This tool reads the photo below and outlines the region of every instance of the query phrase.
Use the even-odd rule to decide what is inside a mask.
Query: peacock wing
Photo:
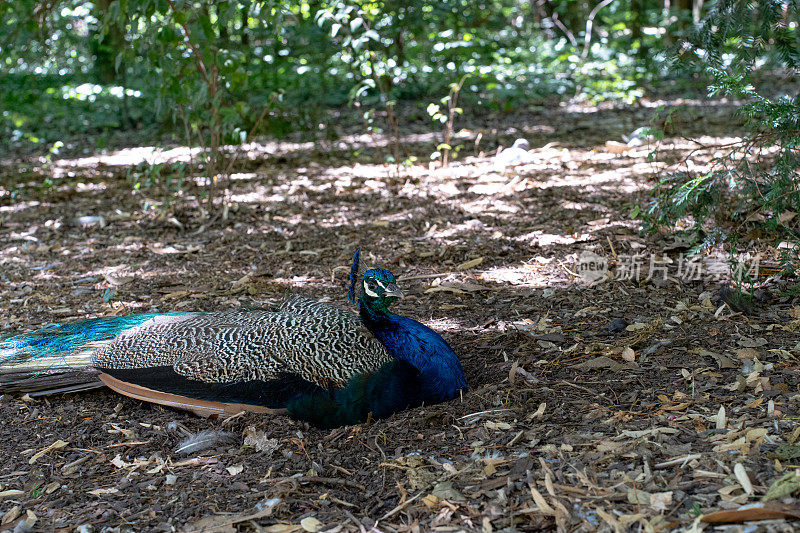
[[[286,315],[287,327],[281,329],[271,344],[270,356],[279,360],[283,368],[325,388],[344,386],[351,377],[357,374],[373,372],[392,359],[383,345],[367,329],[357,315],[332,305],[315,302],[311,305],[304,306],[303,311]]]
[[[159,367],[171,367],[180,375],[196,381],[212,383],[226,383],[259,380],[264,382],[283,374],[295,375],[326,388],[342,387],[353,374],[374,371],[390,358],[382,344],[370,334],[355,315],[328,304],[304,304],[301,311],[287,312],[250,311],[246,312],[210,313],[157,318],[119,335],[111,342],[97,349],[93,355],[93,366],[103,369],[129,369]]]
[[[333,313],[321,306],[314,309],[307,308],[301,313],[275,313],[227,332],[226,351],[206,351],[214,357],[184,357],[173,364],[178,373],[191,379],[210,382],[227,382],[253,380],[268,381],[282,375],[294,375],[325,389],[333,389],[344,386],[352,375],[374,371],[391,359],[384,347],[361,323],[359,319],[349,312]]]

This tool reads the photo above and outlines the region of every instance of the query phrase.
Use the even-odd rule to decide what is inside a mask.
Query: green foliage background
[[[447,95],[451,84],[468,75],[460,102],[475,109],[511,111],[557,98],[636,99],[645,83],[663,77],[656,60],[667,44],[657,28],[669,28],[677,36],[687,15],[678,8],[667,12],[659,2],[611,3],[596,11],[587,46],[585,24],[593,6],[587,2],[522,2],[511,0],[376,1],[285,2],[269,1],[190,2],[183,0],[117,0],[40,2],[23,0],[0,5],[3,23],[0,28],[2,129],[4,142],[53,142],[67,135],[136,126],[199,130],[219,120],[224,143],[244,139],[268,106],[270,115],[257,125],[259,132],[281,136],[293,131],[333,135],[328,110],[356,101],[366,110],[379,110],[399,100],[432,101]]]
[[[366,129],[387,131],[395,138],[395,162],[400,162],[398,120],[425,120],[433,128],[445,128],[438,149],[447,162],[453,118],[492,112],[506,113],[565,100],[634,102],[647,91],[691,94],[706,85],[710,96],[737,97],[751,133],[709,173],[664,175],[653,193],[653,202],[641,211],[651,229],[671,228],[681,219],[690,219],[697,251],[728,238],[737,217],[748,219],[755,210],[765,214],[772,228],[796,237],[796,226],[786,226],[784,213],[800,211],[798,144],[800,125],[800,102],[796,90],[756,87],[754,76],[766,72],[776,81],[796,76],[800,60],[798,0],[719,0],[715,2],[635,0],[631,2],[576,0],[390,0],[238,1],[137,0],[15,0],[0,4],[0,149],[34,151],[49,157],[76,137],[102,150],[112,133],[140,130],[157,139],[167,135],[203,149],[200,163],[208,180],[208,204],[213,204],[216,177],[227,175],[224,145],[239,144],[260,133],[280,137],[295,133],[304,139],[336,138],[346,104],[357,106]],[[135,187],[160,181],[161,170],[134,177]],[[185,169],[167,169],[170,181],[181,186]],[[398,117],[398,105],[403,102],[419,111]]]

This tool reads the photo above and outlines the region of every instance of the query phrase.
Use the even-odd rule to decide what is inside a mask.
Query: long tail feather
[[[96,349],[130,328],[138,326],[163,314],[143,314],[121,317],[105,317],[78,321],[62,325],[54,324],[33,332],[0,339],[0,391],[44,391],[63,392],[64,388],[72,389],[84,385],[102,386],[97,377],[97,371],[92,368],[92,355]],[[178,315],[183,313],[170,313],[167,315]]]

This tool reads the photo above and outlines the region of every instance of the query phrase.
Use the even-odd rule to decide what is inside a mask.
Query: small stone
[[[629,324],[626,320],[622,318],[618,318],[611,321],[608,327],[608,331],[612,333],[618,333],[626,330]]]

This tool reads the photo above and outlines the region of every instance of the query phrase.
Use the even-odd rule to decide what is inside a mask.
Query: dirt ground
[[[640,236],[641,223],[629,216],[660,174],[670,169],[699,170],[740,131],[728,105],[679,101],[675,120],[654,161],[647,158],[655,144],[627,149],[621,136],[649,123],[657,103],[623,109],[561,106],[512,115],[465,118],[460,158],[448,169],[383,164],[390,149],[385,138],[351,135],[330,143],[254,143],[241,152],[234,165],[225,217],[209,218],[198,204],[198,187],[190,186],[170,205],[158,186],[134,189],[130,178],[187,156],[186,150],[134,147],[95,155],[78,143],[51,162],[7,153],[0,162],[0,335],[76,318],[147,311],[236,309],[244,304],[271,305],[291,291],[345,305],[346,266],[358,246],[367,264],[392,269],[408,296],[396,310],[439,330],[461,357],[471,389],[460,401],[415,409],[369,424],[323,432],[286,418],[247,414],[217,421],[137,401],[103,390],[47,397],[0,396],[0,531],[541,531],[735,531],[750,519],[763,531],[794,531],[798,523],[798,382],[798,298],[784,294],[797,280],[775,277],[778,253],[769,239],[740,245],[740,253],[761,254],[759,279],[770,291],[749,309],[732,309],[719,294],[728,272],[728,255],[719,249],[703,255],[699,275],[687,276],[686,244],[672,236]],[[494,149],[520,136],[530,140],[532,157],[522,165],[502,169],[493,161]],[[403,148],[425,162],[436,140],[409,127]],[[206,430],[212,446],[189,454],[178,449],[182,441]],[[606,279],[593,284],[587,257],[610,267]]]

